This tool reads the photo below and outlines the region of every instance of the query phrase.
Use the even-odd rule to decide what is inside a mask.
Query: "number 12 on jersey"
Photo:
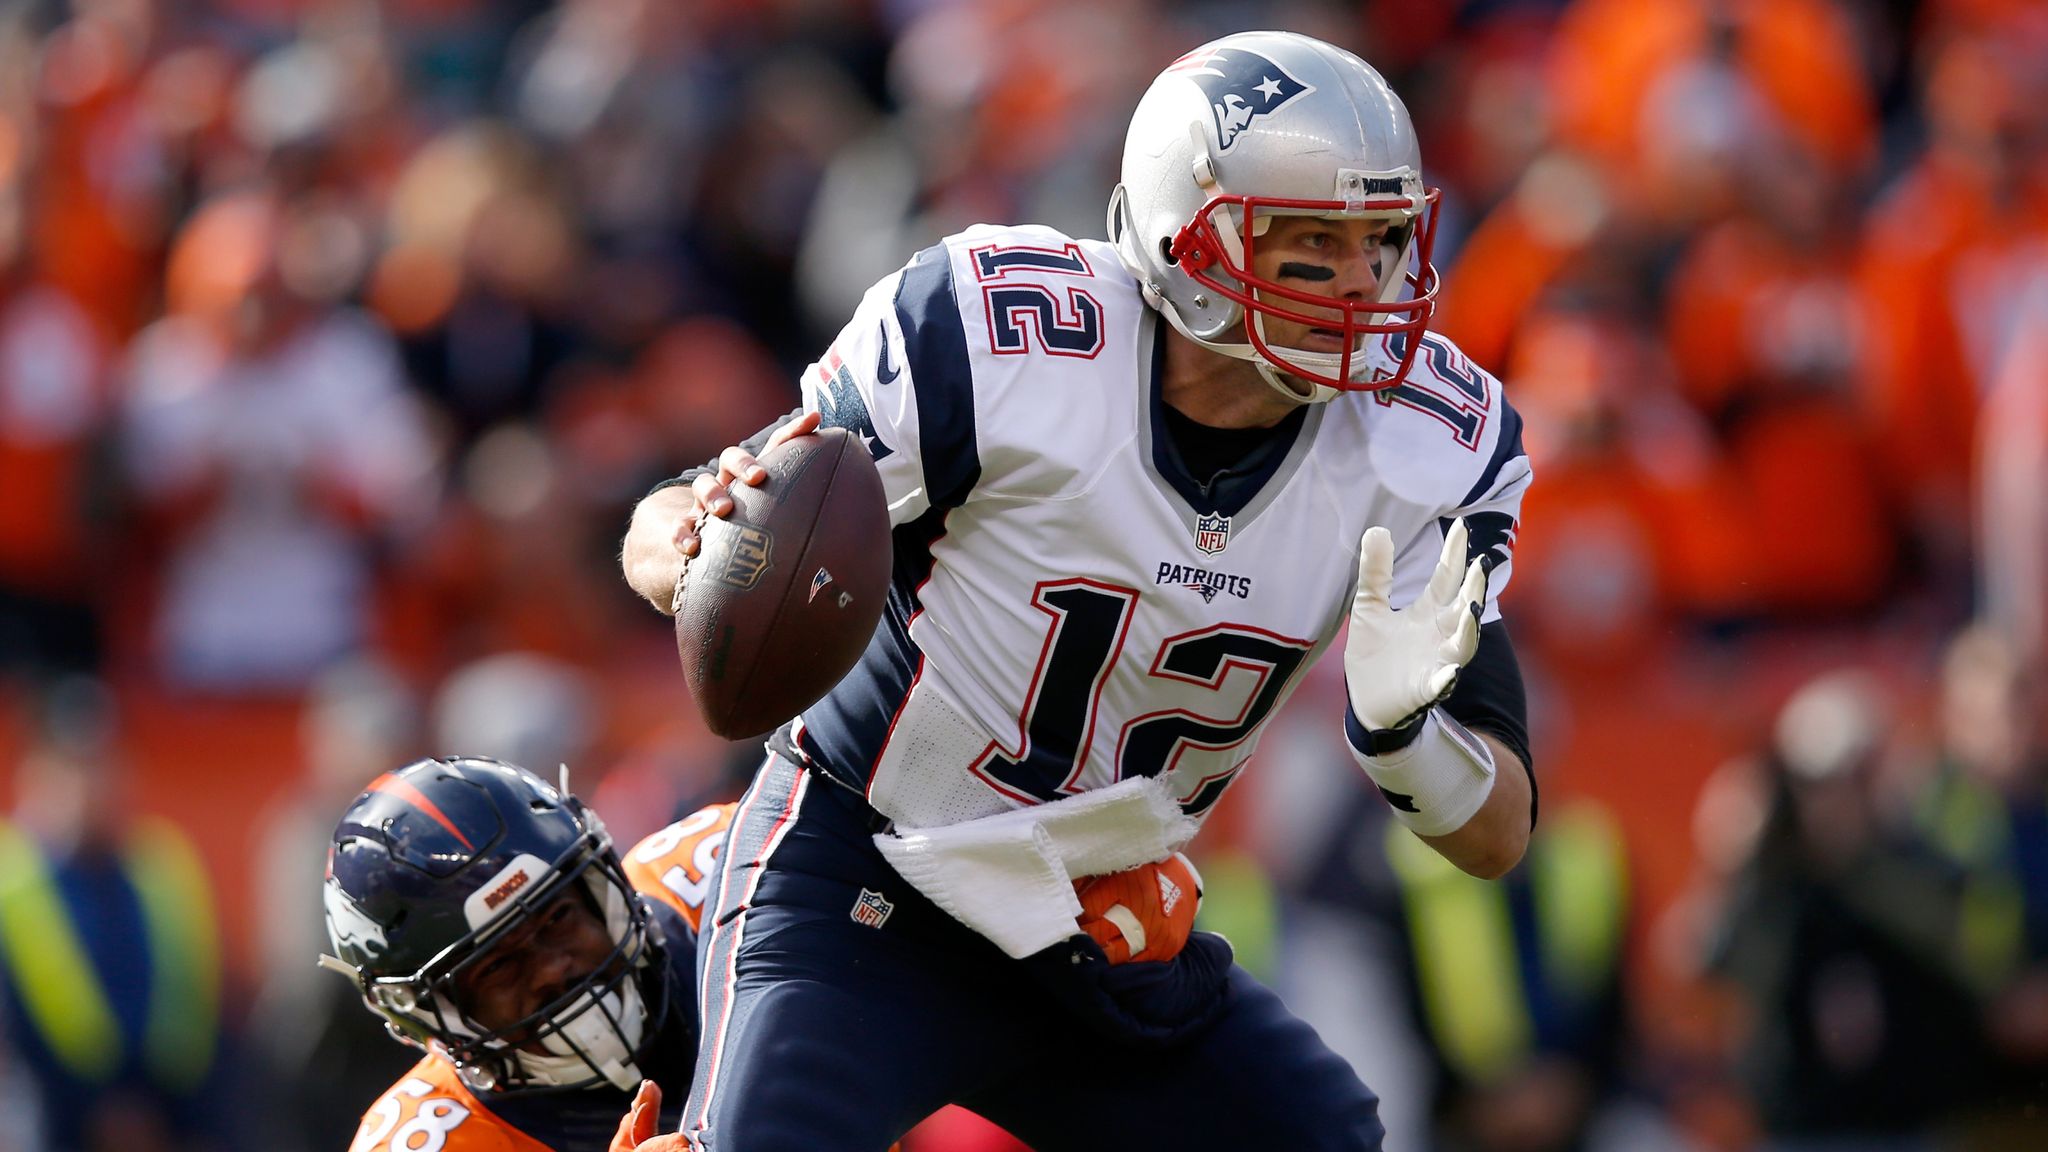
[[[1043,283],[1007,280],[1013,272],[1039,276],[1056,275],[1090,279],[1095,275],[1079,245],[1070,243],[1059,249],[1024,246],[988,246],[972,250],[976,280],[981,283],[992,353],[1014,356],[1036,350],[1049,355],[1093,359],[1105,346],[1101,302],[1080,286],[1066,286],[1063,295]]]
[[[993,740],[970,770],[1001,792],[1027,802],[1049,801],[1075,791],[1094,732],[1101,695],[1120,653],[1141,595],[1137,590],[1078,578],[1039,584],[1032,605],[1052,618],[1021,713],[1019,746],[1011,751]],[[1272,710],[1313,647],[1313,641],[1290,638],[1249,626],[1224,623],[1165,639],[1152,660],[1146,676],[1195,685],[1219,694],[1216,712],[1228,712],[1229,704],[1220,694],[1231,671],[1240,669],[1257,677],[1234,716],[1172,707],[1138,715],[1125,723],[1116,742],[1117,777],[1154,776],[1171,769],[1184,748],[1227,749],[1247,740]],[[1213,804],[1236,771],[1232,769],[1202,783],[1181,805],[1192,816]]]

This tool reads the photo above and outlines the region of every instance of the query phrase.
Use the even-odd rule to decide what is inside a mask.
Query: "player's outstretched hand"
[[[686,1138],[679,1133],[656,1135],[662,1093],[658,1085],[653,1080],[643,1080],[628,1112],[622,1119],[609,1147],[609,1152],[678,1152],[689,1152],[690,1146]]]
[[[673,598],[687,558],[695,556],[701,545],[697,529],[703,516],[725,517],[736,507],[727,489],[735,482],[757,486],[765,483],[769,475],[750,450],[738,445],[726,448],[717,459],[716,469],[697,477],[692,484],[666,488],[649,495],[635,508],[620,557],[628,584],[662,611],[673,613]],[[806,412],[772,432],[762,449],[764,453],[788,440],[817,431],[822,421],[818,413]]]
[[[1364,534],[1345,656],[1346,681],[1353,712],[1368,730],[1398,729],[1416,722],[1451,692],[1460,671],[1476,650],[1488,579],[1487,570],[1478,558],[1466,565],[1467,529],[1461,517],[1446,535],[1440,560],[1424,592],[1406,609],[1395,611],[1389,603],[1393,582],[1393,540],[1387,528],[1374,526]]]

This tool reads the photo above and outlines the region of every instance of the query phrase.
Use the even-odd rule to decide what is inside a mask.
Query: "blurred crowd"
[[[1039,222],[1096,237],[1136,95],[1181,50],[1232,29],[1286,26],[1357,50],[1386,74],[1416,117],[1430,182],[1445,188],[1440,328],[1506,382],[1537,470],[1506,605],[1529,682],[1545,820],[1529,861],[1503,886],[1468,886],[1391,828],[1336,737],[1334,668],[1305,685],[1205,838],[1206,916],[1384,1093],[1392,1148],[1453,1151],[2044,1148],[2048,1137],[2048,498],[2048,9],[2036,0],[1274,0],[0,0],[0,781],[0,1152],[337,1148],[405,1058],[310,960],[322,945],[317,883],[332,819],[375,773],[428,752],[494,753],[543,771],[565,762],[623,842],[739,785],[753,758],[695,723],[664,626],[617,578],[614,553],[633,499],[795,405],[797,378],[870,283],[940,236],[976,221]],[[918,1152],[987,1147],[984,1134],[931,1130]]]

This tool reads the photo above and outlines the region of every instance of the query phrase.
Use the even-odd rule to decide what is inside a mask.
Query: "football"
[[[689,690],[708,728],[729,740],[769,733],[823,696],[854,666],[874,633],[884,605],[892,568],[890,528],[881,478],[860,440],[843,429],[828,428],[780,444],[758,458],[770,477],[761,487],[736,482],[727,488],[735,506],[729,517],[705,517],[699,528],[700,551],[687,562],[674,618],[678,651]]]

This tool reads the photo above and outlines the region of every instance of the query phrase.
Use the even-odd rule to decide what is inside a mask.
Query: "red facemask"
[[[1406,196],[1347,203],[1333,200],[1298,200],[1226,195],[1213,198],[1175,235],[1169,253],[1193,281],[1244,308],[1246,337],[1257,353],[1277,370],[1306,381],[1342,391],[1379,391],[1399,385],[1407,376],[1436,303],[1439,279],[1431,261],[1440,191],[1432,187],[1424,193],[1426,211],[1417,215],[1403,276],[1410,295],[1407,299],[1343,300],[1290,287],[1251,273],[1257,241],[1252,225],[1259,211],[1281,211],[1293,214],[1327,215],[1407,211],[1413,206]],[[1267,343],[1253,317],[1263,316],[1340,333],[1344,347],[1333,374],[1301,363],[1302,353],[1276,349]],[[1382,340],[1392,369],[1381,368],[1374,379],[1352,380],[1354,364],[1365,351],[1360,341],[1368,336]],[[1238,211],[1237,225],[1242,252],[1241,264],[1233,259],[1218,222],[1234,206]],[[1321,315],[1290,309],[1289,303],[1311,306]]]

